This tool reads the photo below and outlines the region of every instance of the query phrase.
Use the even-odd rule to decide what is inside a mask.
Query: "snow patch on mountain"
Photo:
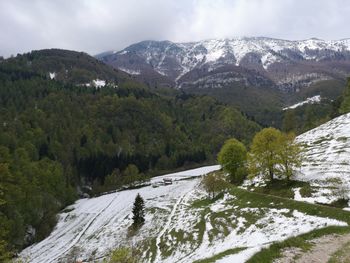
[[[125,72],[131,75],[137,75],[141,74],[141,71],[139,70],[134,70],[121,67],[119,67],[120,70]]]
[[[106,85],[106,81],[105,80],[95,79],[97,80],[93,80],[93,85],[96,87],[104,87]]]
[[[148,64],[152,65],[158,73],[167,75],[167,62],[170,60],[175,61],[179,68],[177,76],[177,80],[186,73],[203,64],[208,64],[213,68],[224,63],[239,66],[244,58],[250,54],[255,54],[260,58],[260,62],[263,68],[267,71],[271,64],[285,60],[293,61],[295,58],[289,55],[286,51],[290,51],[305,60],[318,60],[324,57],[316,52],[309,51],[332,51],[337,52],[350,51],[350,40],[348,39],[333,41],[314,39],[295,41],[277,39],[261,37],[222,39],[213,39],[196,42],[184,43],[175,43],[168,41],[159,42],[151,41],[138,49],[134,49],[136,44],[117,53],[123,55],[131,51],[144,58]]]
[[[298,107],[302,106],[306,104],[313,104],[320,103],[321,101],[321,96],[319,95],[315,95],[317,96],[310,97],[303,101],[295,104],[288,107],[283,108],[284,111],[290,109],[294,109]]]
[[[49,72],[49,75],[50,79],[55,79],[56,77],[56,73],[54,72]]]

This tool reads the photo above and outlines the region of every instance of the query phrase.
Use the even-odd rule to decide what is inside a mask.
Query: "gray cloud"
[[[217,0],[76,0],[0,0],[0,54],[6,56],[38,49],[56,47],[84,51],[93,54],[108,50],[119,50],[130,44],[147,39],[181,41],[192,41],[211,38],[220,38],[240,36],[264,36],[288,39],[303,39],[313,37],[328,39],[337,39],[350,37],[348,27],[348,15],[350,11],[350,2],[346,0]]]

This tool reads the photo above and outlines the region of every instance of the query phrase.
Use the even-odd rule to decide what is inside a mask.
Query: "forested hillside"
[[[321,100],[317,103],[307,103],[294,108],[290,108],[283,110],[283,119],[281,127],[284,131],[289,132],[293,131],[297,134],[300,134],[316,127],[342,114],[346,113],[350,111],[349,103],[350,91],[349,93],[350,85],[350,80],[349,78],[347,84],[344,83],[342,89],[341,87],[342,92],[340,96],[336,95],[339,91],[340,82],[338,87],[334,82],[329,83],[328,86],[322,87],[324,89],[318,94],[323,94],[327,91],[326,88],[328,87],[330,94],[333,88],[338,90],[336,94],[329,95],[332,99],[327,99],[327,95],[326,97],[320,96]]]
[[[52,65],[65,65],[61,68],[66,70],[66,53],[86,57],[87,55],[63,51],[62,57],[54,50],[55,56],[49,58],[48,51],[32,53],[5,60],[0,63],[0,177],[1,186],[0,221],[0,240],[6,241],[10,249],[19,249],[46,236],[55,224],[55,216],[58,211],[76,199],[83,186],[92,186],[96,189],[108,189],[104,179],[110,174],[108,183],[117,186],[177,168],[213,161],[223,142],[228,138],[234,137],[248,144],[252,136],[261,128],[255,123],[248,120],[236,109],[224,105],[209,97],[189,95],[179,92],[167,96],[148,89],[128,77],[124,78],[114,75],[114,84],[99,88],[76,85],[79,81],[72,77],[51,79],[46,73],[50,70],[59,70]],[[98,64],[93,70],[85,69],[93,78],[101,78],[101,74],[109,74],[108,71],[99,71],[107,66]],[[75,63],[71,55],[69,60]]]
[[[7,66],[1,70],[14,74],[17,71],[24,71],[34,73],[38,73],[49,78],[55,79],[65,83],[80,85],[84,85],[89,83],[94,80],[99,79],[115,85],[133,79],[128,74],[116,69],[110,67],[87,54],[83,52],[79,52],[59,49],[44,49],[46,50],[33,51],[29,53],[20,54],[15,57],[7,59],[3,62]]]

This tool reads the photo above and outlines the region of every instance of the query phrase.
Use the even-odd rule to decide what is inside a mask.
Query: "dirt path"
[[[188,193],[186,193],[181,196],[178,199],[174,205],[168,218],[166,223],[156,238],[156,256],[154,261],[152,261],[156,263],[159,262],[161,260],[161,256],[160,245],[162,236],[168,231],[171,225],[172,220],[177,210],[177,208],[182,201]]]
[[[346,243],[350,242],[350,234],[340,235],[333,234],[331,235],[327,235],[310,241],[313,245],[310,251],[304,252],[298,248],[288,248],[283,251],[283,256],[280,258],[274,261],[274,263],[327,263],[328,261],[334,253],[343,247]]]

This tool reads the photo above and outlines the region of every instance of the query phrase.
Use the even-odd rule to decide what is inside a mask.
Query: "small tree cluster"
[[[228,184],[223,176],[224,175],[222,175],[218,173],[211,173],[203,177],[202,181],[202,185],[205,191],[208,193],[209,197],[213,199],[214,198],[220,193],[227,189],[228,185]]]
[[[294,134],[285,134],[274,128],[266,128],[255,135],[252,143],[251,150],[248,156],[248,165],[249,171],[252,176],[262,174],[269,177],[270,181],[274,180],[275,176],[282,178],[290,179],[294,174],[296,169],[300,167],[302,163],[302,150],[301,145],[296,142]]]

